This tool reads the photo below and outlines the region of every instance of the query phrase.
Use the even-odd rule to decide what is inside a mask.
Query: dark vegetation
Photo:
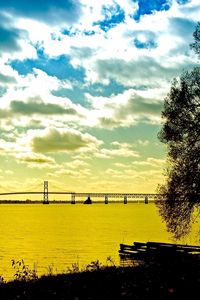
[[[191,71],[183,73],[179,79],[174,79],[169,93],[164,102],[164,108],[162,114],[164,122],[163,127],[159,134],[159,139],[167,145],[168,155],[167,159],[168,165],[166,172],[166,184],[159,187],[160,194],[164,196],[165,201],[158,203],[160,215],[166,222],[168,230],[173,233],[176,238],[180,238],[190,232],[192,221],[199,216],[193,212],[199,210],[200,200],[200,67],[198,66]],[[195,42],[191,46],[199,56],[200,52],[200,23],[198,23],[194,35]]]
[[[194,32],[193,37],[194,37],[194,41],[190,46],[195,52],[199,57],[200,55],[200,22],[198,22],[196,29]]]
[[[0,299],[11,300],[17,299],[21,300],[50,299],[74,299],[72,300],[90,299],[153,299],[197,299],[200,291],[199,268],[200,261],[198,256],[193,255],[189,255],[187,259],[182,260],[181,255],[180,258],[167,256],[161,259],[158,257],[150,261],[144,261],[134,266],[124,267],[118,267],[114,266],[108,267],[101,267],[98,261],[91,263],[86,270],[81,272],[77,269],[73,268],[73,273],[44,276],[39,279],[35,278],[25,278],[24,276],[18,277],[16,281],[0,284]]]

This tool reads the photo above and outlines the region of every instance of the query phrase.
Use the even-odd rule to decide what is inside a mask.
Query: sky
[[[42,189],[44,180],[49,180],[49,189],[80,192],[109,192],[154,193],[158,185],[163,183],[166,164],[166,147],[156,138],[162,125],[161,113],[165,97],[169,91],[172,80],[184,71],[189,70],[197,64],[197,58],[189,46],[193,39],[193,34],[200,15],[200,4],[199,0],[84,0],[17,0],[0,0],[0,192],[27,190]]]

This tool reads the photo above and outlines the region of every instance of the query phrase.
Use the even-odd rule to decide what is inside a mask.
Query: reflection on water
[[[145,242],[149,241],[168,242],[174,242],[169,233],[166,232],[164,223],[162,223],[154,204],[130,204],[126,205],[120,204],[114,204],[106,205],[102,204],[84,205],[79,204],[73,205],[68,204],[50,205],[25,205],[21,204],[15,205],[2,205],[0,207],[1,224],[0,229],[0,275],[3,275],[7,279],[13,276],[14,272],[11,266],[11,259],[19,260],[24,259],[25,263],[29,265],[31,269],[35,264],[40,275],[48,272],[49,266],[53,268],[54,272],[60,272],[64,271],[73,263],[78,262],[80,266],[84,266],[94,260],[100,260],[100,262],[105,263],[108,256],[112,258],[116,264],[120,264],[118,253],[120,243],[132,243],[135,241]],[[182,242],[190,244],[195,244],[195,231],[192,235]]]

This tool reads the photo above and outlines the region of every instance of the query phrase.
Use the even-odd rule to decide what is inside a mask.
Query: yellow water
[[[119,259],[118,252],[120,243],[132,243],[135,241],[145,242],[150,241],[174,242],[170,234],[166,232],[165,224],[162,223],[154,204],[107,204],[109,205],[101,204],[86,205],[78,204],[74,205],[68,204],[54,204],[50,205],[30,204],[25,205],[21,204],[15,204],[2,205],[0,207],[0,274],[8,280],[13,278],[14,271],[11,265],[11,259],[19,260],[24,259],[31,269],[35,263],[39,275],[47,273],[50,265],[54,272],[63,272],[74,263],[78,262],[80,266],[84,266],[94,260],[98,260],[104,264],[108,256],[111,256],[115,263],[119,265]],[[195,238],[195,233],[183,241],[190,244],[196,243]]]

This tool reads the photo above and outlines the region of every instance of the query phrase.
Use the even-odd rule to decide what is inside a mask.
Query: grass
[[[186,259],[180,259],[169,257],[143,262],[137,265],[129,267],[103,266],[97,261],[88,265],[85,270],[79,270],[79,266],[75,264],[69,269],[67,274],[51,275],[31,278],[32,272],[27,271],[27,267],[16,265],[16,269],[22,271],[26,269],[28,275],[16,277],[14,281],[6,283],[2,282],[0,285],[0,299],[4,300],[18,300],[58,299],[62,300],[67,299],[71,300],[94,299],[131,299],[135,300],[150,299],[154,300],[159,299],[165,300],[170,299],[198,299],[200,292],[200,261],[198,256],[191,255]]]

